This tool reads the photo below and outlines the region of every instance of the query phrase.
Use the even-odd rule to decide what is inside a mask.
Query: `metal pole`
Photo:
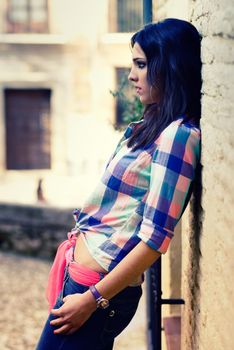
[[[148,270],[146,274],[146,281],[147,315],[147,340],[148,350],[161,350],[161,305],[160,301],[161,295],[161,257],[159,260],[151,266]],[[144,25],[152,22],[152,0],[143,0],[143,19]]]
[[[147,340],[148,350],[161,350],[161,290],[161,257],[147,270],[146,277],[146,282],[147,290],[146,288],[147,304]]]
[[[147,314],[147,340],[148,350],[161,350],[161,256],[148,270],[146,274],[146,284]],[[144,25],[152,22],[152,0],[143,0],[143,19]]]
[[[151,23],[152,21],[152,0],[143,0],[143,20],[144,24]]]

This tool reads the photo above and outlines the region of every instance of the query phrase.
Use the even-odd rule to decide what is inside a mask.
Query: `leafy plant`
[[[142,104],[139,98],[134,93],[133,89],[130,85],[127,76],[127,74],[123,74],[118,89],[114,91],[110,90],[110,94],[111,93],[113,97],[118,99],[118,102],[121,106],[122,114],[121,123],[116,123],[115,128],[120,129],[124,128],[127,124],[131,123],[131,122],[140,120],[142,118],[144,106]]]

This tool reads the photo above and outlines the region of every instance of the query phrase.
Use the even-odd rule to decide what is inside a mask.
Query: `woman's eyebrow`
[[[138,60],[144,60],[145,62],[146,59],[142,57],[135,57],[137,58],[133,58],[132,61],[134,62]]]

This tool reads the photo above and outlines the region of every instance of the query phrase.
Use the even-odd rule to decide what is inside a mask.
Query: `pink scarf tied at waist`
[[[49,310],[51,310],[55,303],[58,296],[61,291],[63,286],[64,272],[67,264],[72,260],[73,256],[73,249],[76,243],[78,230],[74,229],[67,234],[68,239],[61,243],[58,248],[51,270],[50,270],[48,282],[46,290],[46,296],[49,303]]]
[[[76,282],[86,286],[98,283],[102,277],[103,278],[105,274],[95,271],[73,260],[74,250],[78,234],[80,234],[80,231],[74,228],[72,231],[67,233],[68,239],[60,244],[57,251],[51,270],[50,270],[47,288],[46,291],[46,296],[49,303],[49,312],[55,304],[57,298],[63,287],[64,276],[65,268],[68,267],[69,274],[72,279]]]

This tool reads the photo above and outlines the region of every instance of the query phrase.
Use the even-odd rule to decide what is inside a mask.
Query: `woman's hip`
[[[66,350],[88,348],[86,349],[101,350],[112,349],[114,338],[120,334],[127,326],[135,314],[142,292],[141,286],[135,287],[127,287],[111,299],[109,307],[105,309],[98,308],[82,326],[78,331],[71,335],[58,335],[54,334],[55,327],[50,325],[50,321],[55,317],[50,313],[38,345],[37,350],[54,350],[60,349]],[[89,286],[86,286],[73,280],[67,270],[64,280],[63,288],[53,308],[60,308],[63,304],[63,298],[70,294],[83,293],[89,289]]]

